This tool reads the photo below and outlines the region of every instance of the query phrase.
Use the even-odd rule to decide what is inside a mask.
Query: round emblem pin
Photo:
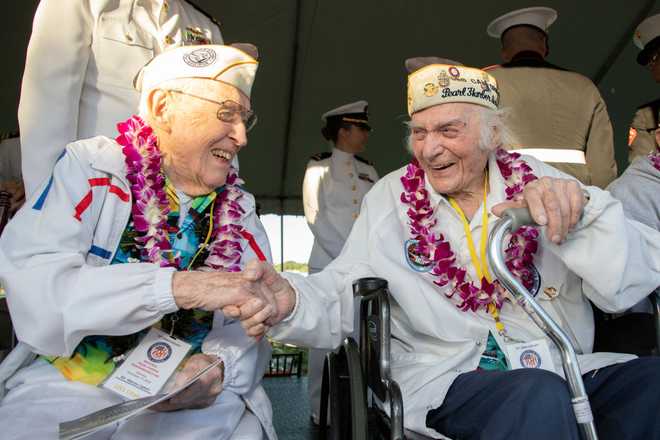
[[[460,77],[460,72],[458,68],[454,66],[453,66],[448,69],[448,71],[450,76],[455,79]]]
[[[168,343],[160,341],[155,343],[150,346],[147,352],[147,356],[149,360],[156,363],[160,363],[164,362],[169,359],[172,353],[172,349]]]
[[[540,368],[542,362],[540,355],[536,351],[532,350],[526,350],[521,353],[520,358],[520,364],[526,368]]]
[[[431,270],[432,266],[432,262],[427,260],[424,256],[420,255],[417,251],[418,240],[411,239],[404,242],[404,253],[406,257],[406,261],[412,269],[418,272],[427,272]]]
[[[216,59],[216,54],[214,50],[209,48],[201,48],[192,51],[184,55],[183,58],[184,62],[192,67],[205,67],[213,64]]]
[[[533,282],[532,286],[529,290],[530,294],[534,297],[536,297],[540,289],[541,285],[541,277],[539,272],[537,268],[533,265],[534,264],[530,265],[530,270],[532,278],[532,282]]]
[[[424,92],[425,96],[429,97],[433,96],[437,94],[439,87],[432,83],[426,83],[424,87]]]

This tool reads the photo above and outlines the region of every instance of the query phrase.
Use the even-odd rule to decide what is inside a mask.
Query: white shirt
[[[355,221],[359,216],[362,199],[378,179],[378,175],[374,167],[365,160],[334,147],[331,153],[322,153],[312,157],[307,166],[303,183],[303,203],[306,220],[315,238],[309,262],[310,272],[317,272],[338,256],[348,236]]]
[[[220,28],[205,15],[184,0],[42,0],[38,6],[28,49],[18,114],[21,138],[26,195],[31,195],[42,181],[50,176],[56,160],[69,142],[100,135],[116,138],[116,124],[137,113],[139,94],[133,87],[133,79],[141,68],[154,56],[170,47],[194,43],[193,36],[201,36],[214,44],[223,44]]]
[[[431,274],[415,272],[406,261],[404,244],[410,237],[406,207],[401,202],[403,168],[386,175],[365,198],[361,213],[340,255],[322,272],[306,278],[285,274],[297,293],[297,306],[289,319],[272,330],[272,337],[297,344],[329,348],[337,345],[353,328],[353,281],[363,277],[379,277],[387,279],[392,297],[391,340],[392,375],[401,387],[406,415],[406,427],[435,438],[443,438],[440,433],[426,427],[425,419],[428,411],[441,405],[448,389],[458,375],[476,369],[491,332],[502,348],[506,345],[498,335],[493,318],[484,311],[463,312],[458,309],[456,300],[447,298],[445,289],[434,284]],[[577,350],[585,354],[578,356],[582,372],[631,359],[630,355],[607,353],[592,354],[594,326],[590,300],[603,310],[612,312],[629,308],[660,284],[660,233],[625,217],[621,205],[606,192],[594,187],[587,187],[591,197],[582,219],[565,243],[558,246],[548,241],[543,230],[534,263],[540,274],[539,302],[569,336]],[[456,255],[457,264],[467,269],[472,280],[477,277],[471,263],[461,220],[450,205],[427,184],[438,221],[437,231],[442,231]],[[561,370],[559,352],[520,307],[505,302],[500,315],[510,337],[525,341],[544,338],[549,342],[555,365]],[[492,156],[489,162],[490,189],[485,206],[489,213],[494,205],[504,201],[505,183]],[[537,176],[569,177],[529,156],[523,156]],[[478,249],[481,234],[483,205],[473,216],[469,226]],[[556,288],[560,295],[552,300],[543,293],[548,286]],[[496,217],[488,214],[489,229],[493,227]]]

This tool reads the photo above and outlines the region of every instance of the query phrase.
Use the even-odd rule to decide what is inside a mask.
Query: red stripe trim
[[[84,212],[90,205],[92,201],[92,193],[91,188],[88,192],[75,207],[74,216],[78,221],[81,221],[81,216]]]
[[[127,202],[130,200],[129,195],[116,185],[111,184],[111,178],[92,178],[87,180],[91,188],[103,186],[109,186],[109,192],[116,195],[121,201]],[[93,194],[91,189],[88,192],[75,207],[74,216],[78,221],[81,221],[81,216],[91,204],[93,199]]]
[[[244,231],[241,231],[241,235],[247,240],[248,240],[249,245],[255,253],[260,261],[266,261],[266,258],[264,254],[256,242],[253,235],[246,231],[247,230],[242,230]]]

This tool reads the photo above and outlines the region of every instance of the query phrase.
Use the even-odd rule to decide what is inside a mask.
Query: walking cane
[[[546,334],[555,344],[561,353],[563,369],[569,386],[573,408],[582,437],[586,440],[598,440],[588,397],[584,386],[575,351],[568,337],[526,289],[509,271],[505,263],[503,251],[503,240],[509,232],[513,233],[523,225],[535,225],[527,208],[507,209],[490,234],[488,252],[488,257],[491,267],[500,283],[513,295],[516,301],[530,317]]]

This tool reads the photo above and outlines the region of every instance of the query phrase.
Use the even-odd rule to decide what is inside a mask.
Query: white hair
[[[142,90],[140,97],[138,111],[139,116],[145,119],[149,116],[148,105],[148,97],[152,90],[156,89],[171,90],[178,90],[184,92],[192,93],[197,92],[199,95],[200,89],[204,84],[208,84],[206,80],[198,78],[179,78],[166,81],[157,85],[147,90]]]
[[[511,132],[506,125],[506,120],[509,114],[509,110],[505,108],[495,110],[479,105],[475,107],[475,112],[478,116],[478,124],[480,133],[479,138],[479,148],[485,151],[493,151],[498,148],[508,149],[515,145],[515,141]],[[410,121],[403,123],[409,128],[404,140],[404,143],[408,152],[413,154],[411,135],[411,126]]]

